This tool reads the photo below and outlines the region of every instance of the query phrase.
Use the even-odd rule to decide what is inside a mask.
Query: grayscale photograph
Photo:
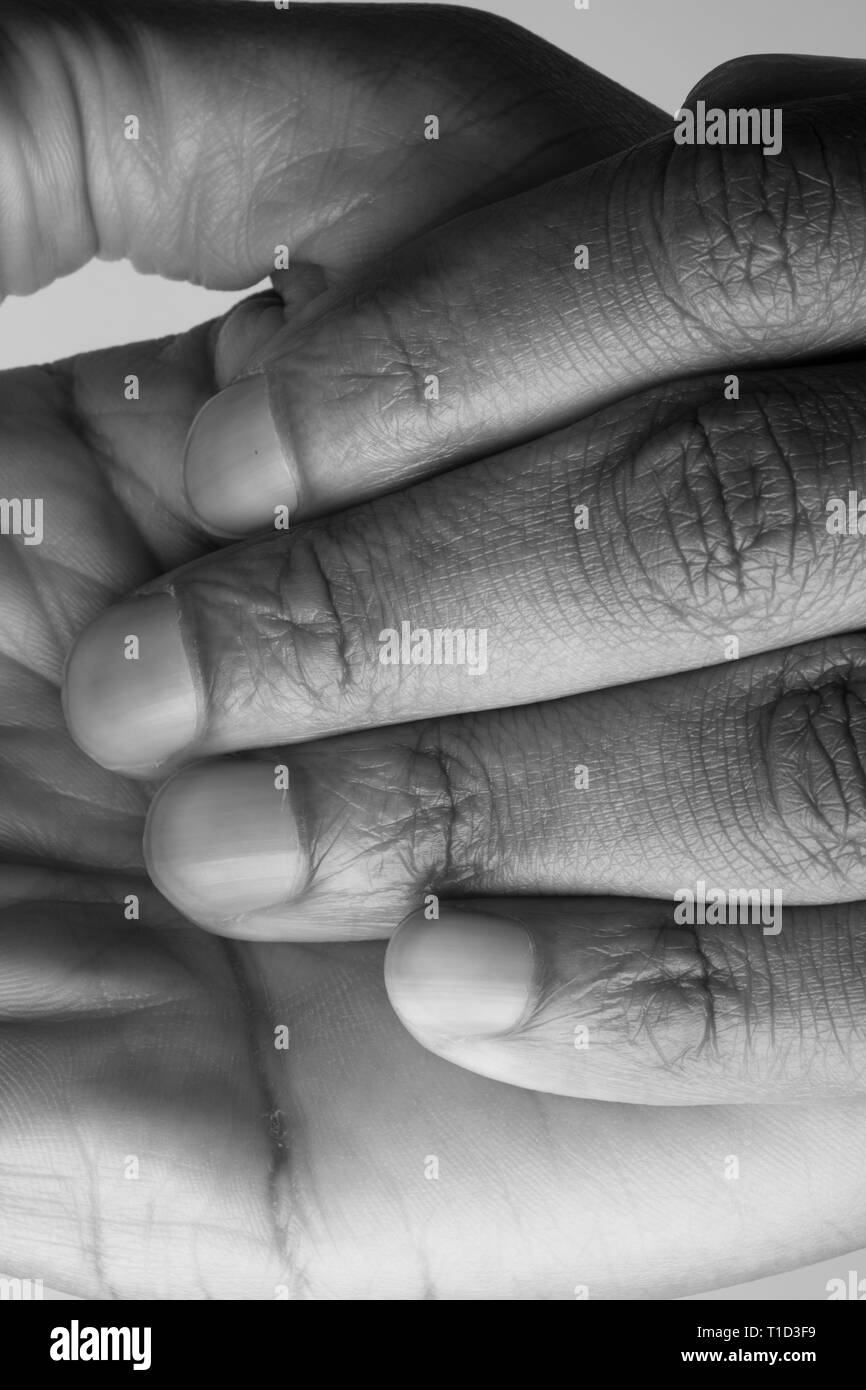
[[[62,1376],[101,1361],[157,1375],[200,1363],[168,1352],[180,1305],[244,1302],[263,1340],[286,1330],[276,1302],[576,1301],[579,1335],[625,1345],[637,1373],[695,1361],[810,1362],[831,1383],[831,1342],[856,1330],[830,1303],[866,1300],[866,11],[850,0],[487,0],[459,5],[276,0],[0,0],[0,1325],[32,1327],[23,1365]],[[220,1371],[220,1310],[204,1323]]]

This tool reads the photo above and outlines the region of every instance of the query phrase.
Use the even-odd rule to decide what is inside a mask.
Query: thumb
[[[129,258],[138,269],[230,290],[253,284],[286,264],[319,263],[336,276],[458,211],[547,179],[577,163],[591,162],[666,124],[666,117],[626,91],[509,23],[455,8],[234,3],[179,5],[173,0],[90,0],[86,10],[75,0],[3,0],[0,32],[0,293],[30,293],[93,257]]]

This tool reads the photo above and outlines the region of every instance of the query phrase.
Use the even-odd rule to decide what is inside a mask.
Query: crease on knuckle
[[[705,932],[691,925],[673,925],[668,918],[662,925],[630,933],[624,953],[615,953],[608,965],[602,1012],[621,1016],[620,1038],[624,1035],[627,1045],[652,1054],[656,1070],[682,1077],[697,1068],[716,1069],[730,1037],[737,1031],[742,1019],[742,991],[725,955],[713,948]]]
[[[629,519],[625,535],[643,579],[643,596],[649,607],[705,627],[708,618],[726,621],[772,612],[781,590],[799,568],[798,546],[806,533],[801,520],[800,481],[791,462],[791,439],[796,437],[787,409],[769,408],[760,392],[735,403],[705,402],[688,415],[661,424],[642,444],[616,481],[621,511]]]
[[[866,888],[866,686],[857,677],[853,659],[802,679],[785,682],[781,691],[758,711],[755,730],[770,803],[792,842],[792,859],[816,864],[843,891]]]
[[[255,624],[245,623],[245,631],[253,627],[259,651],[251,668],[265,674],[281,704],[286,700],[286,683],[295,697],[300,690],[309,704],[318,708],[324,701],[331,709],[350,707],[361,698],[360,691],[369,661],[360,592],[355,569],[346,556],[343,546],[323,532],[313,531],[296,537],[286,548],[284,561],[278,568],[273,593],[264,596]]]
[[[412,441],[419,446],[436,427],[441,410],[430,412],[427,396],[428,377],[452,370],[460,355],[460,306],[443,300],[438,290],[436,268],[427,253],[415,252],[412,264],[391,266],[389,281],[377,281],[347,295],[342,307],[348,327],[336,347],[340,368],[333,376],[333,400],[327,403],[349,416],[363,409],[370,453],[374,458],[376,446],[393,451],[399,444],[404,454]],[[431,319],[431,304],[435,306],[435,324]]]
[[[410,810],[403,823],[402,832],[406,856],[414,879],[424,886],[449,890],[466,889],[474,884],[479,865],[488,862],[487,844],[496,833],[495,801],[483,760],[472,750],[471,741],[447,730],[441,721],[423,723],[408,753],[408,781],[410,789]]]
[[[849,207],[836,186],[857,188],[847,161],[858,158],[805,114],[785,121],[783,147],[776,156],[763,156],[760,146],[670,146],[653,201],[653,273],[658,291],[682,316],[684,322],[699,325],[704,341],[722,348],[733,334],[738,342],[763,346],[769,329],[785,331],[805,322],[828,325],[839,312],[839,285],[850,284],[849,294],[856,294],[855,268],[863,259],[862,205]],[[844,262],[848,264],[848,276],[839,277]],[[832,266],[834,290],[828,294]]]

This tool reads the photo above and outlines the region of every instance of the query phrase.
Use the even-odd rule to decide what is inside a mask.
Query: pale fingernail
[[[294,899],[306,888],[310,866],[287,789],[288,772],[284,764],[228,762],[190,768],[174,777],[160,791],[151,806],[145,832],[145,852],[149,873],[162,893],[195,920],[212,924]]]
[[[402,925],[389,944],[385,965],[386,987],[394,1009],[411,1032],[426,1036],[436,1035],[454,1039],[491,1036],[510,1032],[524,1019],[535,997],[536,959],[532,940],[520,924],[512,920],[456,909],[443,909],[439,921],[429,921],[417,914]]]
[[[130,601],[107,610],[80,635],[68,659],[64,677],[63,706],[70,731],[77,744],[97,762],[114,771],[146,774],[192,742],[197,732],[198,712],[195,688],[182,637],[176,605],[170,594],[159,594]]]
[[[294,469],[283,451],[271,415],[265,376],[258,374],[232,384],[205,404],[193,421],[187,441],[184,466],[185,487],[190,506],[208,530],[233,537],[245,535],[293,515],[298,502],[298,488]]]
[[[226,389],[247,367],[254,355],[265,347],[283,327],[285,322],[282,301],[276,293],[269,293],[255,296],[234,306],[222,322],[214,349],[214,376],[221,390]]]

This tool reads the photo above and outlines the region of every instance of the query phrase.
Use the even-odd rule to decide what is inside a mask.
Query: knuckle
[[[782,821],[790,842],[792,856],[805,856],[843,896],[866,891],[866,682],[862,676],[866,641],[847,639],[849,654],[821,671],[795,657],[783,677],[782,689],[757,714],[752,733],[763,754],[762,761],[770,804]]]
[[[277,367],[282,412],[298,423],[294,428],[294,442],[312,477],[325,457],[335,472],[356,473],[360,454],[366,471],[382,474],[382,484],[388,483],[390,460],[413,456],[423,444],[433,418],[424,397],[432,378],[441,379],[442,367],[436,343],[424,343],[421,327],[427,316],[421,309],[413,320],[410,312],[419,305],[412,285],[404,292],[394,273],[394,283],[372,283],[345,293],[328,316],[310,325]]]
[[[423,373],[429,363],[431,370],[447,356],[439,342],[438,328],[445,326],[437,317],[434,331],[428,331],[431,291],[437,271],[434,249],[422,243],[391,258],[385,271],[344,292],[335,315],[345,353],[337,385],[340,391],[367,390],[371,382],[383,389],[391,387],[398,402],[404,395],[423,398]],[[448,306],[437,304],[437,314],[446,312]]]
[[[645,581],[646,598],[652,605],[674,610],[678,615],[723,620],[771,611],[786,580],[792,581],[799,564],[798,542],[808,542],[808,527],[803,525],[802,475],[792,467],[791,457],[815,446],[808,419],[792,401],[772,401],[757,391],[734,402],[711,401],[658,425],[629,460],[628,490],[624,474],[618,479],[625,514],[645,521],[628,528],[636,546],[652,545],[656,556],[638,556]],[[645,518],[652,518],[651,532]]]
[[[649,1053],[657,1070],[675,1076],[679,1085],[694,1072],[701,1072],[700,1087],[705,1088],[704,1072],[718,1070],[718,1060],[742,1024],[744,991],[738,965],[694,927],[666,924],[633,937],[614,984],[617,996],[624,995],[625,1035],[629,1045]]]
[[[370,665],[368,632],[363,618],[364,600],[357,568],[350,562],[344,546],[325,527],[297,534],[289,541],[271,541],[279,560],[271,565],[261,544],[239,554],[232,569],[231,584],[215,583],[213,572],[190,582],[196,602],[217,611],[207,624],[220,638],[219,660],[214,663],[211,680],[216,688],[215,705],[229,717],[245,713],[238,703],[266,701],[275,710],[307,711],[316,727],[323,707],[332,713],[346,711],[347,717],[362,699]]]
[[[854,306],[859,290],[857,269],[866,254],[864,207],[864,158],[855,141],[825,117],[784,112],[782,142],[778,154],[764,156],[762,144],[674,145],[667,155],[655,216],[661,244],[656,254],[658,282],[665,296],[711,343],[722,345],[734,330],[738,339],[759,346],[770,331],[785,336],[807,321],[816,337],[822,326],[837,326],[845,310],[846,293]]]
[[[718,927],[659,925],[653,930],[629,931],[627,948],[612,971],[608,952],[602,952],[608,991],[599,1010],[603,1021],[612,1017],[611,1037],[622,1055],[622,1029],[617,1038],[616,1021],[625,1011],[625,1041],[647,1058],[637,1074],[654,1073],[649,1090],[657,1103],[730,1101],[732,1078],[740,1100],[774,1097],[798,1101],[815,1094],[818,1086],[844,1095],[863,1085],[863,1068],[858,1045],[860,1013],[858,991],[850,989],[852,964],[862,943],[862,920],[854,905],[841,904],[831,920],[802,916],[781,951],[768,952],[761,932],[741,922]]]
[[[498,834],[493,789],[485,760],[474,744],[470,719],[459,732],[445,721],[428,721],[419,726],[417,737],[407,753],[407,779],[410,791],[409,812],[405,820],[404,841],[414,880],[429,886],[450,890],[478,887],[478,874],[495,861],[489,843]]]

